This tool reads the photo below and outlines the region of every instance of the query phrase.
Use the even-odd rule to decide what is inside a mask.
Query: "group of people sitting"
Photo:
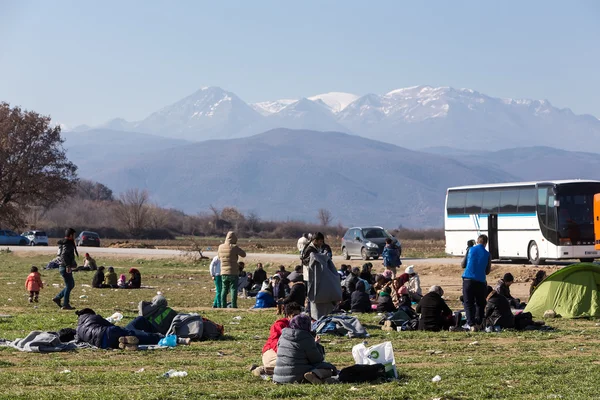
[[[277,307],[277,314],[283,314],[285,305],[290,303],[305,304],[307,294],[301,265],[297,265],[292,273],[285,270],[285,266],[280,266],[278,272],[270,278],[264,280],[256,296],[256,303],[254,307],[255,309]],[[254,275],[260,271],[258,268]],[[262,265],[258,264],[262,271]]]
[[[118,279],[113,267],[108,267],[108,271],[105,275],[105,267],[100,265],[97,269],[92,280],[92,288],[133,289],[141,288],[141,274],[139,270],[131,267],[129,271],[130,277],[128,281],[125,274],[121,274]]]

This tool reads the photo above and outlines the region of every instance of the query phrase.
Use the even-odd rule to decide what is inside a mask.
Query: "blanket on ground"
[[[79,343],[75,341],[64,343],[60,341],[58,333],[53,332],[33,331],[24,338],[21,338],[11,341],[0,339],[0,346],[11,347],[23,352],[30,352],[43,353],[67,351],[86,348],[91,348],[95,349],[95,347],[87,343]]]
[[[313,324],[313,329],[318,334],[325,334],[329,333],[352,338],[359,338],[368,337],[368,333],[356,317],[343,315],[329,315],[321,318]]]

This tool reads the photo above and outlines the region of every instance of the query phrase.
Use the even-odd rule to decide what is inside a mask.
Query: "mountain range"
[[[254,212],[263,218],[315,221],[318,208],[331,210],[335,220],[347,225],[360,224],[378,224],[392,228],[400,225],[415,228],[443,226],[444,193],[448,187],[469,184],[551,179],[596,178],[600,165],[600,154],[573,152],[545,147],[510,149],[490,152],[438,147],[415,151],[386,143],[343,133],[302,130],[276,129],[261,134],[243,138],[189,142],[140,133],[128,133],[106,130],[67,133],[65,145],[69,158],[79,166],[80,176],[102,182],[118,193],[134,187],[147,189],[155,203],[193,213],[205,211],[212,205],[219,207],[234,206],[245,212]]]
[[[559,147],[566,150],[600,152],[600,141],[591,140],[600,136],[600,119],[590,115],[576,115],[570,109],[554,107],[548,100],[519,100],[495,98],[470,89],[458,89],[446,87],[416,86],[391,91],[382,95],[374,94],[358,95],[340,92],[333,92],[297,99],[284,99],[248,104],[233,93],[217,87],[205,87],[175,103],[153,113],[141,120],[132,122],[116,118],[96,128],[128,132],[147,133],[175,139],[197,142],[215,139],[226,139],[247,137],[273,129],[284,128],[344,132],[413,149],[448,147],[470,150],[492,151],[519,147],[536,146]],[[74,131],[87,131],[94,128],[79,126]]]

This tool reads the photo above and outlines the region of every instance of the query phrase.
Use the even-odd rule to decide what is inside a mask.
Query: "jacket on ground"
[[[438,293],[430,292],[423,297],[417,306],[416,311],[421,314],[419,322],[419,330],[432,331],[439,331],[443,329],[448,317],[452,316],[452,312],[446,303]]]
[[[304,379],[304,374],[318,368],[334,368],[329,364],[324,362],[324,350],[322,346],[315,342],[315,338],[307,331],[295,329],[285,328],[282,332],[278,345],[276,366],[274,370],[273,381],[277,383],[301,383]]]
[[[224,243],[218,247],[218,256],[221,263],[221,275],[239,275],[239,268],[238,263],[239,257],[246,257],[246,252],[237,246],[237,237],[233,231],[228,232]]]
[[[85,314],[79,316],[76,331],[76,337],[78,341],[86,342],[100,348],[102,347],[102,341],[105,333],[108,327],[115,326],[99,315],[95,314]]]
[[[41,279],[41,276],[39,272],[33,272],[28,275],[25,285],[27,291],[34,292],[39,292],[42,287],[43,289],[43,283]]]
[[[356,290],[352,293],[351,298],[351,311],[357,313],[367,313],[372,311],[371,304],[369,296],[365,291],[365,286],[363,281],[359,281],[357,285]]]

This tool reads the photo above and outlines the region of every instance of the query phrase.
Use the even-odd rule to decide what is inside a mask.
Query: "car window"
[[[38,237],[42,237],[47,236],[45,232],[41,231],[37,231],[39,232],[35,232],[35,236]]]
[[[364,231],[363,229],[364,238],[367,239],[377,239],[386,238],[388,237],[383,229],[365,229]]]

